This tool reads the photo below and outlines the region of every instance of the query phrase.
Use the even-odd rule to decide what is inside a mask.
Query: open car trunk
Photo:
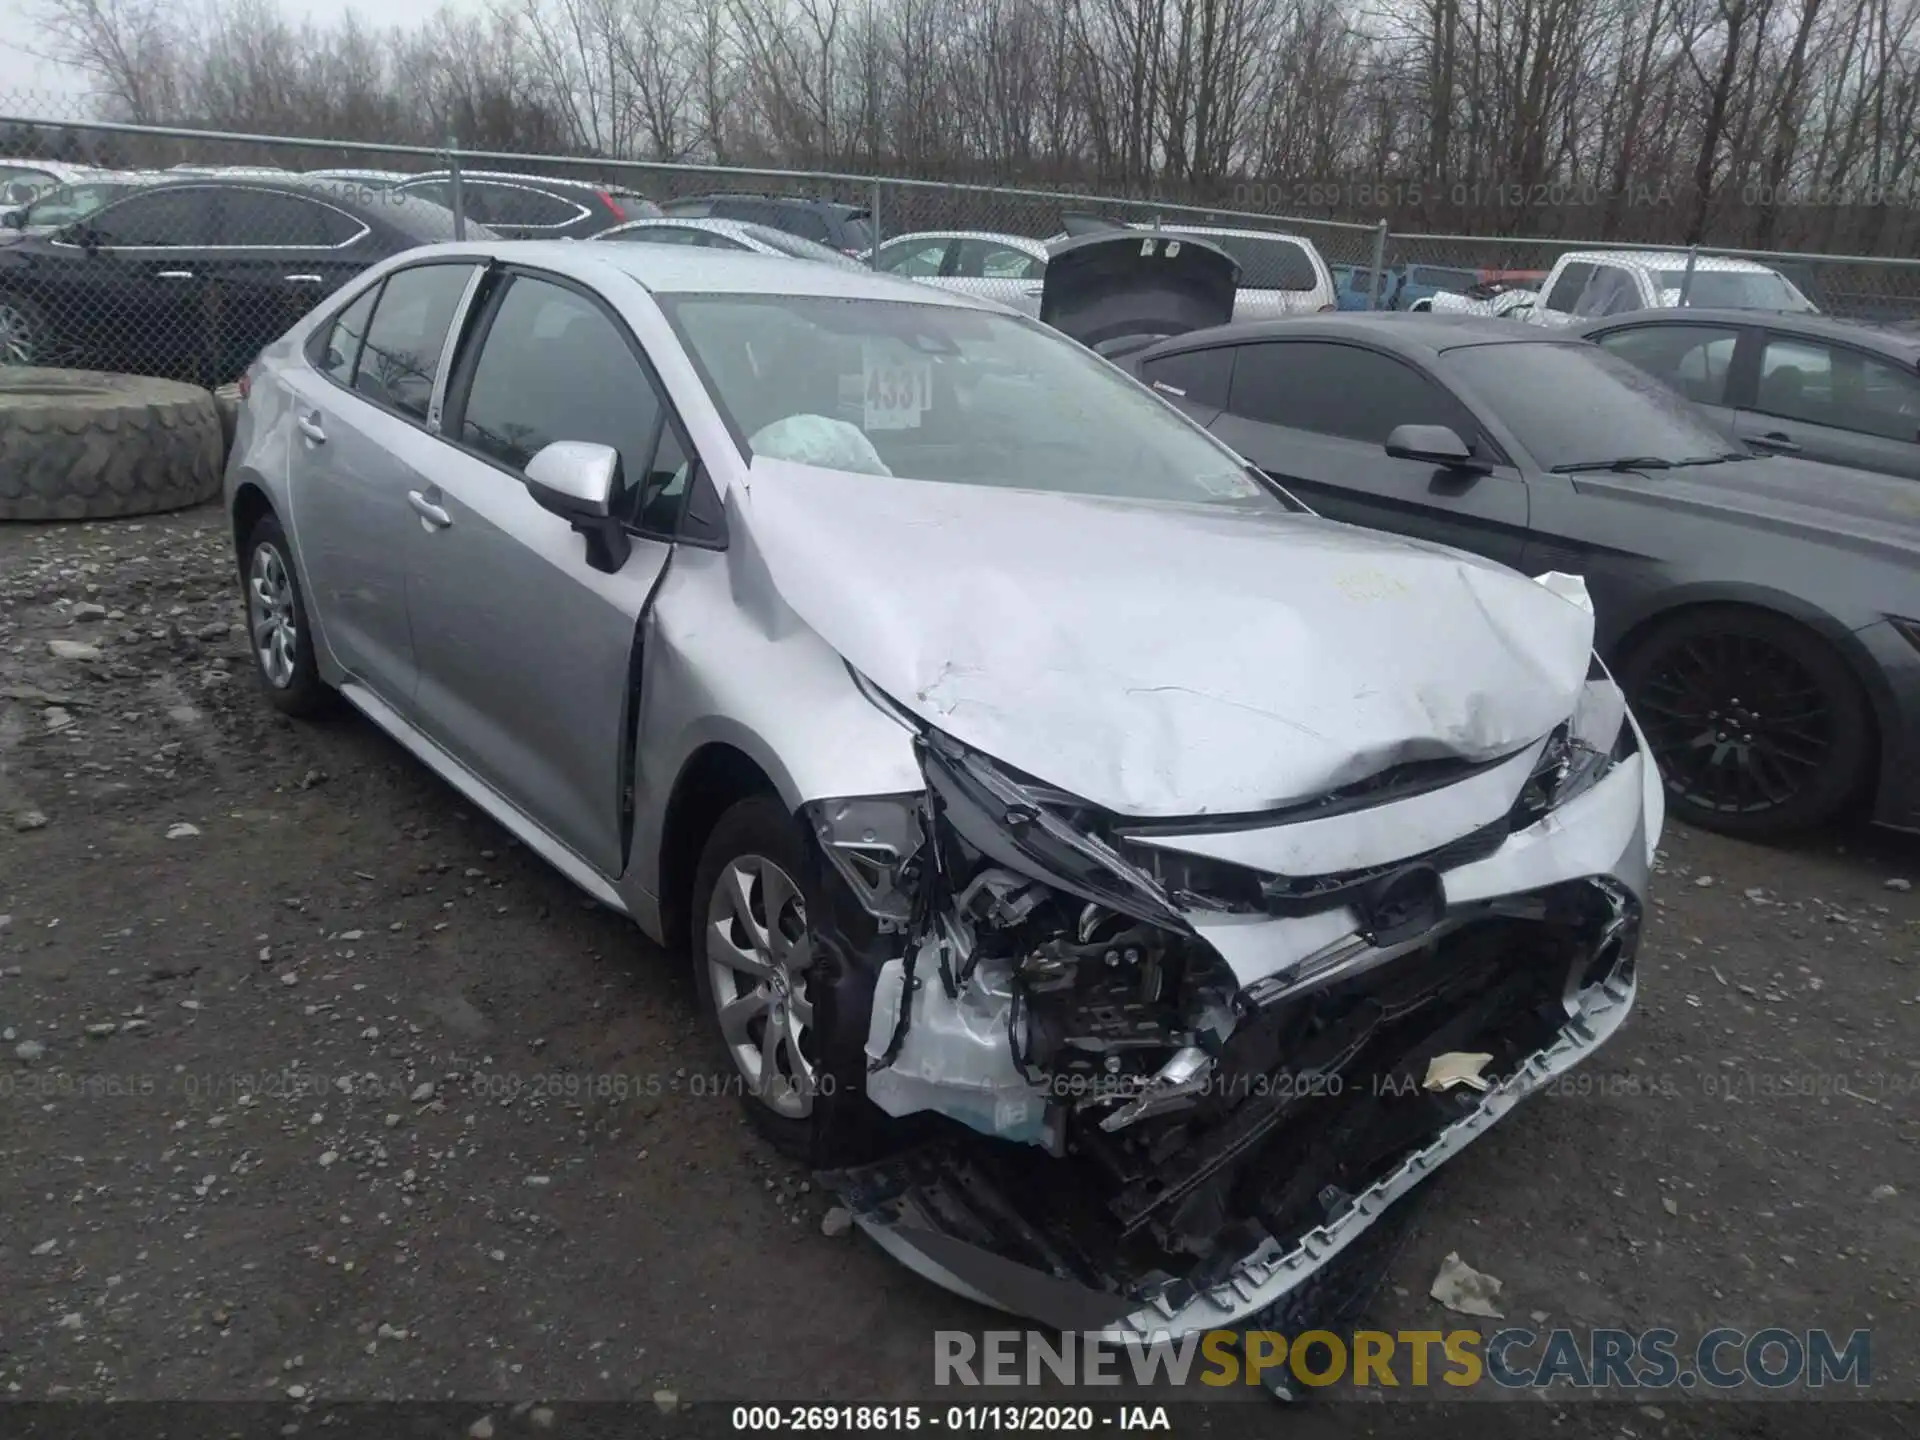
[[[1113,355],[1163,337],[1226,324],[1232,319],[1240,271],[1236,260],[1208,243],[1139,230],[1100,230],[1059,242],[1049,257],[1041,295],[1040,320],[1103,354]]]

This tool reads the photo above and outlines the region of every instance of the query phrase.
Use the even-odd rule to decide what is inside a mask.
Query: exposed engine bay
[[[1130,822],[1015,772],[931,727],[918,730],[925,793],[810,806],[820,848],[886,937],[866,1045],[868,1099],[892,1117],[936,1117],[927,1146],[830,1178],[866,1230],[908,1264],[957,1291],[1065,1328],[1222,1323],[1286,1292],[1258,1277],[1344,1229],[1360,1229],[1430,1168],[1421,1156],[1462,1142],[1520,1097],[1573,1035],[1580,1057],[1616,1026],[1631,998],[1648,840],[1637,731],[1597,661],[1581,710],[1550,736],[1494,762],[1417,761],[1284,813],[1183,825]],[[1451,800],[1462,830],[1438,846],[1323,873],[1277,873],[1254,862],[1275,832],[1348,818],[1362,824]],[[1615,875],[1564,850],[1576,810],[1627,873]],[[1442,1056],[1466,1070],[1434,1080]]]

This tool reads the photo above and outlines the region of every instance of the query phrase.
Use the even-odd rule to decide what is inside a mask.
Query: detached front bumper
[[[1326,985],[1387,992],[1416,962],[1444,983],[1450,967],[1495,977],[1380,1031],[1347,1068],[1346,1112],[1314,1111],[1340,1095],[1310,1099],[1256,1151],[1265,1160],[1234,1184],[1317,1189],[1325,1217],[1278,1234],[1250,1232],[1237,1261],[1178,1279],[1102,1232],[1099,1198],[1067,1200],[1074,1160],[978,1137],[958,1135],[919,1152],[826,1177],[868,1236],[907,1267],[954,1293],[1063,1331],[1148,1339],[1240,1325],[1274,1315],[1375,1225],[1395,1203],[1532,1093],[1595,1051],[1623,1022],[1635,998],[1639,926],[1662,808],[1644,744],[1589,789],[1488,853],[1445,871],[1449,934],[1417,955],[1379,954],[1332,971]],[[1264,944],[1325,954],[1328,916],[1323,912],[1296,920],[1263,919],[1202,935],[1244,966]],[[1493,1051],[1488,1090],[1367,1101],[1421,1070],[1435,1054]],[[1345,1167],[1355,1151],[1366,1154],[1363,1184]],[[1538,916],[1540,944],[1526,940],[1531,916]],[[1566,914],[1588,915],[1570,933]]]

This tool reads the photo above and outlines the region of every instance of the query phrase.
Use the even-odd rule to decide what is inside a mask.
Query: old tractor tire
[[[241,396],[237,382],[216,387],[212,393],[221,426],[223,464],[224,457],[230,454],[236,429]]]
[[[60,520],[133,516],[172,510],[208,501],[220,492],[225,454],[221,421],[213,397],[205,389],[167,380],[112,373],[25,367],[0,367],[0,520]]]

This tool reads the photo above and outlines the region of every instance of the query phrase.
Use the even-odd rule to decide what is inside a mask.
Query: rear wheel
[[[1859,791],[1871,765],[1873,734],[1867,698],[1845,662],[1818,636],[1786,618],[1744,607],[1716,606],[1686,611],[1659,623],[1633,647],[1620,669],[1621,683],[1657,759],[1675,815],[1702,827],[1749,838],[1770,838],[1831,821]]]
[[[0,293],[0,365],[34,366],[50,364],[50,338],[44,318],[38,308],[22,297]]]
[[[285,714],[297,717],[311,716],[324,710],[333,695],[317,673],[311,626],[292,561],[292,550],[278,519],[269,512],[256,523],[248,537],[242,559],[247,615],[248,644],[264,691],[270,703]]]

